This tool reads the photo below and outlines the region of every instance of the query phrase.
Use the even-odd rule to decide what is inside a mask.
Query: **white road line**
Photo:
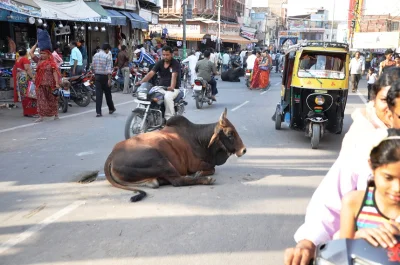
[[[231,110],[232,112],[235,111],[245,105],[249,103],[249,101],[245,101],[245,102],[236,107]]]
[[[78,157],[83,156],[94,154],[94,151],[87,151],[85,152],[81,152],[76,154],[76,156],[80,156]]]
[[[270,90],[268,90],[261,92],[260,95],[262,95],[269,91]]]
[[[13,237],[4,243],[0,246],[0,254],[1,254],[18,244],[33,236],[48,225],[54,222],[63,216],[69,213],[85,203],[85,201],[76,201],[62,209],[39,223],[31,227],[17,236]]]
[[[358,91],[357,90],[357,94],[363,102],[365,104],[367,104],[368,103],[366,98]]]
[[[36,125],[41,124],[39,123],[32,123],[34,122],[27,124],[13,127],[5,129],[0,130],[0,134],[3,133],[19,129]],[[92,109],[90,110],[74,114],[64,115],[66,116],[61,116],[60,119],[62,119],[74,117],[82,115],[89,113],[95,113],[95,109]],[[129,104],[134,102],[134,100],[133,100],[125,102],[116,104],[115,105],[115,106],[119,106]],[[103,107],[102,110],[108,109],[108,107]]]
[[[274,85],[275,86],[277,86],[281,84],[281,82],[279,82]]]

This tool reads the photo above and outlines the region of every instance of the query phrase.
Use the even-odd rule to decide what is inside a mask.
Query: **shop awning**
[[[126,18],[124,15],[119,12],[115,10],[111,10],[107,9],[108,16],[111,17],[111,25],[120,25],[125,26],[127,25]]]
[[[70,2],[54,2],[39,0],[34,0],[35,3],[40,6],[41,11],[42,15],[41,17],[43,18],[57,20],[76,21],[101,22],[101,16],[87,5],[83,0],[77,0]]]
[[[111,24],[111,17],[109,16],[107,11],[97,2],[85,2],[88,6],[98,14],[102,17],[101,18],[100,21],[92,21],[96,19],[90,19],[90,22],[99,22],[104,23]]]
[[[41,13],[40,8],[33,0],[21,0],[15,1],[7,0],[4,0],[0,1],[0,9],[2,9],[10,11],[28,16],[37,17],[41,17]]]
[[[232,35],[221,35],[221,38],[222,42],[234,43],[243,44],[251,44],[249,43],[253,42],[240,36]]]
[[[186,34],[186,40],[189,41],[202,41],[203,39],[204,34],[200,34],[190,33],[191,34]],[[168,39],[181,40],[183,40],[183,33],[175,33],[171,34],[168,34]]]
[[[131,24],[132,28],[134,28],[148,30],[149,27],[148,22],[137,14],[135,13],[123,11],[120,12],[123,14],[131,20]]]

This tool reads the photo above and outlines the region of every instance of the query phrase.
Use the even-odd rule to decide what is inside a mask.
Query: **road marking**
[[[63,216],[69,213],[85,203],[85,201],[76,201],[62,209],[39,223],[31,227],[17,236],[13,237],[4,243],[0,246],[0,254],[1,254],[6,251],[18,244],[33,236],[41,230],[50,224],[54,222]]]
[[[85,152],[81,152],[76,154],[76,156],[80,156],[78,157],[83,156],[94,154],[94,151],[87,151]]]
[[[28,127],[40,124],[41,123],[32,123],[34,122],[27,124],[13,127],[5,129],[0,130],[0,134],[2,133]],[[66,116],[61,116],[60,119],[62,119],[74,117],[86,114],[95,112],[95,108],[90,110],[74,114],[64,115]],[[114,105],[116,106],[120,106],[132,103],[135,101],[133,100],[125,102],[116,104]],[[103,107],[102,110],[108,109],[108,107]]]
[[[281,84],[281,82],[279,82],[274,85],[275,86],[277,86]]]
[[[268,90],[261,92],[260,95],[262,95],[269,91],[270,90]]]
[[[236,107],[231,110],[232,112],[235,111],[245,105],[249,103],[249,101],[245,101],[245,102]]]
[[[363,102],[365,104],[367,104],[368,103],[366,98],[363,96],[365,95],[363,95],[358,91],[357,90],[357,94]]]

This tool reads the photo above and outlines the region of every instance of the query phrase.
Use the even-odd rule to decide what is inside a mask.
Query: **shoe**
[[[211,96],[212,101],[217,101],[215,97],[216,96]]]
[[[109,113],[109,114],[113,114],[116,110],[114,107],[114,110],[110,110]]]
[[[102,117],[102,114],[97,114],[96,117]]]

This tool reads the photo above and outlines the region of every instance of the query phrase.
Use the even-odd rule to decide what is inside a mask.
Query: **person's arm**
[[[34,46],[32,46],[29,52],[29,56],[32,58],[36,57],[34,53],[37,47],[37,41]]]
[[[199,65],[199,61],[197,64],[196,62],[195,71],[197,73],[198,73]]]
[[[383,63],[382,61],[379,65],[379,77],[382,73],[383,69]]]
[[[159,70],[160,69],[161,61],[157,62],[159,63],[156,63],[152,69],[141,81],[137,82],[137,85],[140,85],[144,83],[149,81]]]
[[[34,75],[33,77],[32,70],[30,64],[30,63],[28,64],[24,64],[25,71],[26,71],[29,77],[33,80],[34,80]]]
[[[215,75],[219,74],[217,73],[217,69],[215,64],[211,62],[211,68],[214,75]]]
[[[58,74],[56,70],[57,69],[53,69],[53,76],[56,84],[55,87],[58,88],[60,87],[59,84],[60,79]]]
[[[344,238],[353,239],[355,235],[356,215],[361,206],[364,193],[363,191],[352,191],[347,194],[343,197],[342,204],[342,208],[340,214],[340,238]],[[359,199],[361,196],[361,200]]]
[[[176,86],[178,74],[178,72],[173,72],[172,75],[171,79],[171,83],[170,87],[167,88],[168,91],[174,91],[174,90]]]
[[[183,63],[189,62],[189,57],[188,57],[181,62]]]

